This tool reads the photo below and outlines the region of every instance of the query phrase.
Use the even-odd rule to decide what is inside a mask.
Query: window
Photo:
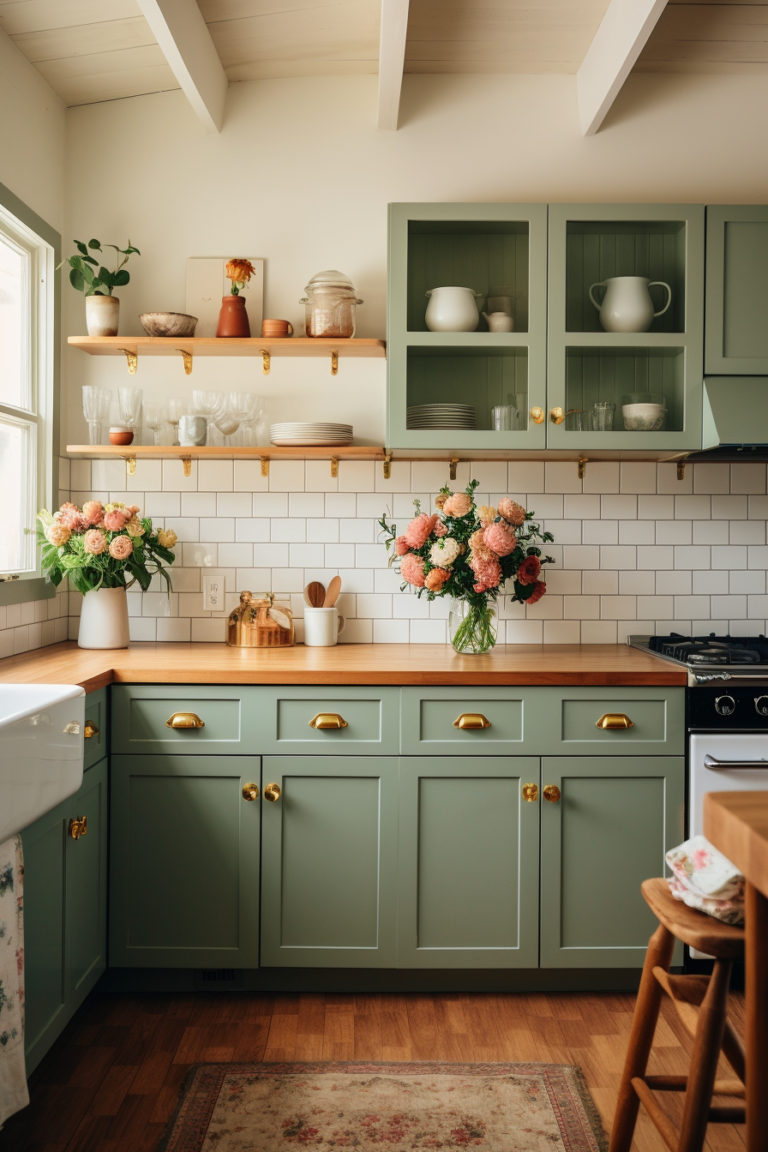
[[[26,530],[34,528],[37,509],[54,499],[54,351],[55,323],[54,274],[57,236],[0,187],[0,581],[0,590],[11,577],[26,585],[24,598],[33,599],[41,595],[39,560],[35,537]],[[28,584],[37,578],[34,589]]]

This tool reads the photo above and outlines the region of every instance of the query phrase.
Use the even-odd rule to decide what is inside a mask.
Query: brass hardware
[[[491,727],[491,723],[483,714],[461,714],[453,723],[453,727],[462,730],[476,730],[487,729]]]
[[[565,419],[565,413],[562,407],[555,407],[550,410],[550,419],[553,424],[558,425],[563,423]]]
[[[122,349],[118,350],[125,354],[127,362],[127,370],[130,375],[135,375],[137,370],[137,361],[138,363],[137,353],[129,351],[128,349]]]
[[[602,716],[596,723],[596,727],[605,730],[622,730],[634,727],[634,723],[624,714],[619,714],[609,713]]]
[[[16,574],[10,574],[0,575],[0,583],[14,581],[19,579],[19,574],[15,573]]]
[[[457,466],[459,462],[458,458],[453,458],[450,460],[449,479],[451,480],[455,480],[457,476]]]
[[[195,713],[187,712],[174,713],[166,722],[166,727],[173,729],[198,729],[204,727],[204,723]]]
[[[84,729],[84,738],[91,738],[99,735],[99,729],[92,721],[88,720],[85,724]]]
[[[254,801],[258,798],[259,792],[258,786],[254,783],[250,782],[244,785],[242,789],[242,794],[245,801]]]
[[[332,455],[330,459],[331,473],[331,478],[338,478],[338,463],[339,465],[338,457]]]
[[[555,785],[546,785],[543,789],[543,795],[545,800],[555,803],[561,799],[561,791],[559,787]]]
[[[538,801],[538,786],[534,783],[525,783],[522,788],[522,796],[525,801],[530,802]]]
[[[126,457],[126,472],[127,476],[136,476],[136,460],[135,456]]]
[[[335,351],[331,351],[331,374],[334,376],[338,374],[338,353]]]
[[[317,730],[340,729],[348,727],[347,723],[339,714],[327,713],[319,713],[309,722],[309,726]]]
[[[191,457],[182,457],[183,472],[183,476],[187,478],[191,476],[191,470],[192,462]]]
[[[80,726],[79,722],[70,722],[65,725],[63,730],[64,734],[80,735]]]
[[[269,351],[265,349],[260,350],[262,358],[263,370],[263,374],[266,375],[270,374],[271,360]]]
[[[383,461],[383,478],[387,480],[391,478],[391,454],[386,454]]]
[[[588,458],[582,458],[578,460],[578,477],[580,480],[584,480],[586,463],[588,462]]]
[[[683,481],[685,477],[686,461],[685,459],[677,461],[677,477],[678,481]]]
[[[87,816],[75,818],[70,819],[68,827],[68,834],[72,839],[76,840],[86,835],[88,830],[87,821]]]
[[[264,798],[268,801],[274,802],[280,799],[281,795],[281,787],[276,783],[269,783],[264,789]]]
[[[269,476],[269,458],[263,457],[261,459],[261,476],[265,477]]]
[[[535,424],[539,425],[544,422],[545,416],[544,410],[540,407],[536,406],[530,410],[530,417]]]
[[[187,375],[191,375],[193,366],[192,354],[185,350],[181,349],[177,349],[183,360],[184,370]]]

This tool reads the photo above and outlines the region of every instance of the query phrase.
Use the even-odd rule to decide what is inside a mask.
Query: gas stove
[[[628,641],[630,645],[653,653],[661,658],[688,669],[689,686],[694,687],[722,681],[735,681],[754,685],[759,682],[768,685],[768,638],[763,635],[752,637],[717,636],[713,633],[707,636],[685,636],[681,634],[673,633],[665,636],[630,636]]]

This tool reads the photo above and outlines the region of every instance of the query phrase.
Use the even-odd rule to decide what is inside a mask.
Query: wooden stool
[[[743,1045],[727,1018],[727,998],[733,959],[744,958],[744,930],[725,924],[687,906],[672,896],[666,879],[648,879],[640,886],[644,898],[661,923],[650,939],[643,970],[608,1152],[629,1152],[641,1102],[672,1152],[701,1152],[708,1122],[745,1122],[745,1107],[711,1107],[712,1094],[745,1098],[745,1057]],[[664,992],[672,998],[682,1022],[695,1039],[689,1076],[664,1075],[650,1076],[645,1074]],[[712,975],[671,975],[669,971],[675,938],[716,958]],[[682,1128],[678,1131],[655,1100],[654,1091],[686,1092]],[[721,1050],[739,1079],[716,1081],[716,1071]]]

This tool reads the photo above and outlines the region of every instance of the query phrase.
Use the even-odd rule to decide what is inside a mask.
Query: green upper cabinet
[[[765,321],[768,313],[768,206],[718,206],[707,207],[706,333],[705,358],[707,374],[732,375],[768,375],[768,326]]]
[[[546,432],[542,417],[546,402],[546,297],[547,205],[513,204],[390,204],[389,217],[388,340],[388,445],[400,449],[481,449],[544,448]],[[480,319],[474,332],[429,332],[425,318],[429,290],[445,286],[467,287],[479,295]],[[406,410],[411,406],[435,403],[472,404],[476,415],[475,429],[409,429]],[[482,314],[489,296],[508,296],[515,326],[511,333],[490,332]],[[491,411],[495,406],[513,406],[518,414],[513,429],[494,432]],[[529,415],[532,408],[542,409],[535,422]]]
[[[701,446],[703,358],[704,206],[644,204],[557,205],[549,207],[549,232],[547,448],[578,450],[662,450],[695,449]],[[599,305],[607,291],[604,282],[620,277],[641,277],[659,284],[649,289],[656,312],[649,330],[641,332],[605,332],[590,292]],[[595,404],[612,404],[612,430],[597,427],[602,416]],[[630,428],[625,426],[624,404],[639,405],[629,416]],[[637,287],[625,284],[611,289],[616,293]],[[649,429],[637,430],[637,421],[650,423]],[[663,427],[654,430],[653,424],[663,416]],[[671,292],[668,308],[665,284]]]

